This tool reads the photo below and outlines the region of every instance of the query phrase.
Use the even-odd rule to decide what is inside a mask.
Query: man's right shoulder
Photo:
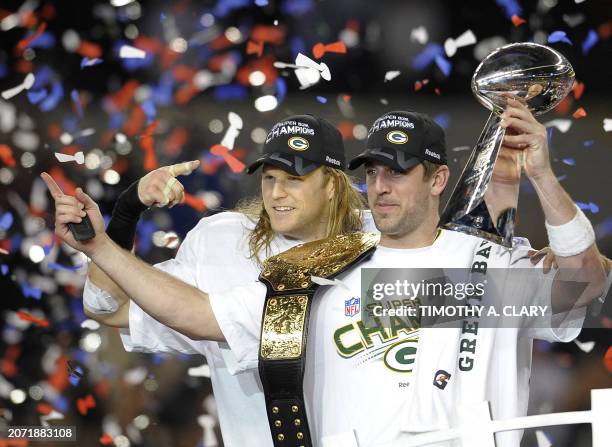
[[[224,234],[231,233],[237,236],[247,233],[253,230],[256,224],[256,220],[242,213],[233,211],[224,211],[201,219],[192,231],[196,233],[207,232],[214,232],[215,234],[226,233]]]

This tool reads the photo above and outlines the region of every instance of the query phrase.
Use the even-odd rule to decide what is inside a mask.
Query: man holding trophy
[[[157,271],[107,241],[102,225],[96,226],[97,236],[87,244],[87,255],[146,311],[148,302],[158,299],[174,303],[174,322],[184,312],[184,318],[197,319],[191,338],[227,341],[242,369],[258,369],[266,396],[266,409],[274,446],[373,446],[389,443],[398,446],[416,433],[452,427],[461,420],[458,404],[489,400],[494,419],[524,416],[527,408],[532,338],[569,342],[579,334],[586,305],[603,294],[606,277],[590,223],[559,184],[551,168],[545,128],[534,117],[529,107],[552,108],[570,90],[573,73],[564,59],[545,47],[522,44],[498,49],[497,56],[511,55],[506,62],[532,64],[519,70],[504,68],[503,77],[495,69],[500,61],[493,54],[482,63],[493,62],[493,72],[487,72],[483,83],[487,100],[495,99],[494,111],[440,220],[438,203],[449,179],[443,130],[427,116],[416,112],[391,112],[380,117],[370,129],[366,150],[348,164],[353,169],[365,163],[369,205],[381,238],[374,252],[374,238],[360,233],[305,244],[265,261],[260,283],[210,295]],[[480,327],[473,321],[465,321],[457,328],[421,328],[399,324],[392,327],[365,324],[362,313],[353,311],[361,296],[361,267],[465,268],[484,276],[491,267],[536,268],[540,274],[512,290],[517,301],[547,303],[553,310],[549,327],[532,329]],[[546,221],[551,249],[557,258],[558,272],[543,273],[540,265],[533,267],[528,257],[529,243],[512,237],[518,174],[522,168],[535,187]],[[96,204],[84,194],[79,195],[92,222],[102,222]],[[518,446],[520,432],[498,434],[498,446]],[[585,284],[579,293],[567,294],[562,276]],[[542,66],[548,67],[549,77],[544,76]],[[159,290],[166,295],[156,298]]]

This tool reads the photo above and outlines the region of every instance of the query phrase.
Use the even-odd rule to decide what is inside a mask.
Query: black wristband
[[[123,191],[119,196],[113,210],[111,218],[106,230],[107,233],[112,240],[124,249],[131,250],[133,246],[135,238],[137,224],[140,216],[148,207],[141,202],[138,196],[138,185],[139,179]]]

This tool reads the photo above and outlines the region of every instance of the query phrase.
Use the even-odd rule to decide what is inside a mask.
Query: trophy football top
[[[505,107],[508,96],[524,100],[534,115],[542,114],[554,108],[571,90],[575,76],[573,68],[567,59],[561,54],[552,48],[539,44],[523,42],[510,44],[499,48],[490,53],[478,66],[473,76],[471,85],[473,93],[482,104],[493,112],[501,112]]]

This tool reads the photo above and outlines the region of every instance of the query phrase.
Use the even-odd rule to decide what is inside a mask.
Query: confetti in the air
[[[446,39],[444,43],[444,48],[446,53],[448,57],[453,57],[456,53],[457,49],[467,46],[475,44],[477,42],[476,37],[472,31],[468,29],[458,37],[456,39],[450,38]]]
[[[230,150],[233,150],[236,138],[238,137],[243,126],[243,122],[241,117],[237,113],[233,112],[229,112],[228,115],[229,126],[220,144]]]
[[[401,74],[401,72],[397,70],[393,70],[395,71],[387,71],[385,74],[384,78],[384,82],[388,82],[396,78],[397,77]]]
[[[526,20],[521,17],[517,15],[513,15],[511,18],[511,20],[514,26],[517,27],[527,22],[526,21]]]
[[[565,31],[553,31],[548,37],[548,43],[556,43],[563,42],[572,45],[571,41],[568,37]]]
[[[20,93],[24,90],[29,90],[33,86],[35,81],[35,77],[33,73],[28,73],[25,78],[22,84],[16,86],[12,88],[6,90],[1,93],[2,98],[6,99],[10,99]]]
[[[85,160],[84,155],[84,154],[81,150],[73,155],[66,154],[55,152],[55,156],[59,162],[63,163],[68,162],[74,161],[78,164],[83,164]]]
[[[423,45],[427,43],[428,41],[428,34],[427,29],[423,26],[419,26],[419,27],[412,29],[410,35],[410,39],[411,41],[415,41]]]
[[[612,118],[604,118],[603,123],[603,128],[605,132],[609,132],[612,131]]]
[[[146,56],[146,52],[138,48],[133,47],[128,45],[122,45],[119,52],[119,57],[123,59],[144,59]]]
[[[580,107],[572,114],[573,118],[578,119],[588,116],[586,110],[582,107]]]
[[[331,44],[316,43],[313,47],[312,51],[313,55],[316,59],[320,59],[327,53],[331,53],[344,54],[348,51],[343,41],[338,41]]]
[[[560,132],[565,133],[570,129],[572,125],[572,121],[567,119],[556,119],[543,124],[547,127],[553,127],[557,128]]]
[[[585,342],[581,342],[575,338],[574,342],[583,352],[588,353],[592,351],[595,345],[594,341]]]

